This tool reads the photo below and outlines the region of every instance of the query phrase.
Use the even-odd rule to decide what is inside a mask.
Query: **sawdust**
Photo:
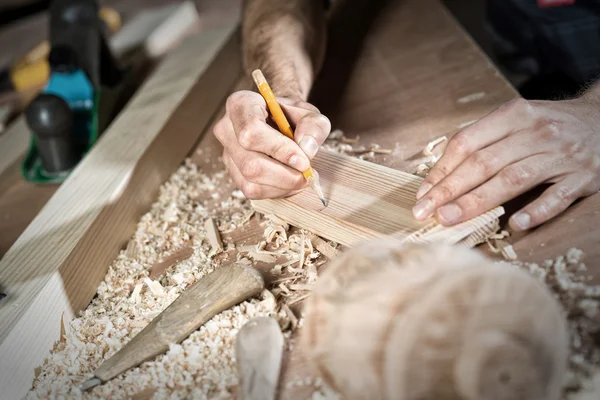
[[[214,218],[220,234],[231,232],[248,223],[254,212],[249,202],[238,189],[222,200],[214,195],[218,186],[231,183],[224,171],[208,176],[190,161],[186,161],[161,188],[158,199],[149,212],[142,217],[131,240],[112,264],[94,299],[85,311],[67,325],[46,361],[39,369],[28,398],[124,398],[141,394],[146,398],[232,398],[237,381],[233,341],[239,329],[254,316],[271,316],[277,319],[289,338],[289,329],[302,328],[302,318],[298,318],[290,308],[310,295],[310,286],[317,280],[319,269],[328,259],[315,248],[314,242],[336,249],[337,243],[315,241],[309,232],[294,228],[274,216],[266,216],[260,221],[264,229],[263,241],[255,245],[236,247],[235,243],[224,243],[224,252],[236,252],[236,261],[248,264],[259,262],[277,263],[281,259],[288,260],[274,266],[271,272],[277,277],[269,289],[262,292],[261,299],[252,299],[219,314],[181,343],[172,345],[167,353],[145,363],[86,393],[81,393],[77,385],[92,376],[93,370],[113,354],[139,332],[186,288],[222,264],[217,257],[224,255],[208,239],[205,225],[209,218]],[[598,397],[585,397],[586,390],[600,387],[598,338],[600,334],[600,286],[588,285],[581,251],[571,249],[568,254],[540,265],[518,262],[502,262],[510,266],[525,268],[545,283],[562,303],[568,317],[572,337],[569,381],[565,383],[566,398],[580,400]],[[188,258],[180,261],[154,280],[149,277],[152,266],[184,246],[192,247],[194,253]],[[341,132],[324,144],[355,156],[361,153],[351,149],[358,139],[346,139]],[[313,399],[338,399],[338,395],[317,379],[308,383],[314,388]],[[505,234],[501,232],[491,237],[501,253]]]
[[[553,260],[547,260],[541,265],[517,261],[501,263],[514,267],[524,268],[546,285],[563,306],[569,324],[570,346],[570,353],[568,377],[564,385],[565,399],[577,399],[582,398],[589,387],[593,388],[596,398],[600,392],[600,341],[600,285],[589,284],[590,277],[585,275],[587,268],[582,260],[584,254],[580,249],[571,248],[565,256],[560,256]]]
[[[301,321],[289,307],[307,297],[305,289],[317,280],[318,268],[327,260],[313,246],[308,232],[293,228],[273,215],[260,221],[264,228],[264,240],[255,245],[236,248],[235,243],[224,243],[224,251],[217,246],[208,225],[214,220],[220,234],[233,231],[247,223],[254,214],[249,201],[237,189],[221,202],[215,194],[216,188],[232,183],[224,171],[208,176],[188,159],[161,188],[158,199],[141,219],[134,235],[112,264],[94,299],[85,311],[67,325],[64,332],[39,370],[28,398],[125,398],[136,395],[146,398],[231,398],[237,383],[234,349],[235,335],[246,322],[257,316],[272,316],[278,320],[288,338],[291,330],[301,326]],[[277,283],[273,289],[263,291],[260,299],[251,299],[217,315],[180,344],[172,344],[167,353],[143,364],[88,392],[82,393],[77,386],[92,376],[94,369],[114,354],[194,282],[222,265],[222,251],[236,252],[234,260],[223,258],[228,262],[235,261],[249,265],[259,262],[272,263],[281,258],[290,260],[278,266],[279,273],[293,289],[282,290]],[[173,262],[155,279],[149,278],[153,267],[170,255],[176,254],[182,248],[192,248],[191,253]],[[336,244],[322,241],[334,250]]]
[[[158,200],[142,218],[133,237],[111,266],[94,299],[87,309],[65,327],[64,340],[57,342],[41,369],[27,398],[125,398],[151,388],[154,392],[154,398],[227,398],[231,396],[231,388],[237,384],[233,344],[236,333],[247,321],[256,316],[277,316],[277,304],[273,298],[251,299],[216,316],[182,343],[171,345],[168,352],[86,393],[81,393],[77,385],[91,377],[94,369],[113,354],[139,332],[186,288],[221,265],[214,258],[219,252],[206,236],[205,223],[211,216],[217,220],[220,230],[233,229],[246,222],[254,212],[246,199],[237,193],[221,201],[216,208],[209,210],[206,206],[208,201],[215,202],[214,194],[215,188],[229,179],[224,171],[208,176],[188,159],[160,190]],[[166,254],[172,253],[183,246],[190,246],[194,253],[188,258],[180,261],[155,280],[148,278],[152,267]]]

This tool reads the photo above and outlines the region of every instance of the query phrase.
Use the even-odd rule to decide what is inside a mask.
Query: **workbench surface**
[[[375,143],[394,150],[391,155],[379,156],[374,161],[412,173],[420,162],[421,152],[428,142],[441,136],[453,136],[460,127],[481,117],[517,95],[515,91],[437,0],[374,1],[355,0],[342,5],[331,21],[328,56],[323,70],[312,93],[311,100],[332,122],[333,129],[342,129],[348,137],[360,136],[360,144],[369,145]],[[600,197],[596,195],[579,202],[558,218],[531,232],[510,237],[520,260],[538,262],[563,254],[571,247],[581,248],[586,254],[585,262],[596,277],[600,250],[594,228],[600,221]],[[281,398],[309,398],[314,389],[310,387],[294,387],[289,383],[306,378],[311,372],[295,346],[285,363]],[[199,145],[202,154],[194,158],[204,166],[214,166],[222,151],[214,136],[206,134]],[[0,197],[0,212],[4,212],[2,202]]]
[[[342,8],[332,20],[326,61],[310,99],[331,120],[333,129],[341,129],[349,139],[360,135],[359,145],[378,144],[393,151],[391,155],[377,156],[375,162],[412,173],[423,159],[422,151],[429,142],[441,136],[451,137],[463,126],[485,115],[518,94],[440,3],[436,0],[416,0],[376,2],[357,0],[351,6]],[[540,263],[564,254],[570,248],[575,247],[585,251],[584,261],[598,281],[600,253],[599,238],[593,231],[600,221],[600,195],[594,195],[573,206],[564,214],[541,227],[524,234],[514,234],[507,240],[514,245],[520,261]],[[312,374],[301,352],[293,348],[285,365],[282,392],[282,399],[310,398],[312,386],[285,386],[305,379]],[[221,147],[210,134],[204,137],[200,145],[204,169],[215,163],[215,159],[205,160],[206,154],[220,155]],[[518,199],[507,206],[507,218],[516,205],[525,199]],[[386,3],[385,7],[377,9],[379,3]]]

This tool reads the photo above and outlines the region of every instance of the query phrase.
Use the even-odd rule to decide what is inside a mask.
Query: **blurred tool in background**
[[[50,75],[50,66],[48,62],[48,58],[50,51],[50,42],[46,40],[37,45],[10,67],[0,71],[0,92],[13,91],[22,91],[38,87],[46,83]],[[107,34],[117,32],[121,26],[121,19],[119,14],[116,10],[108,8],[100,8],[99,15]]]
[[[118,67],[107,43],[107,32],[101,16],[111,21],[115,30],[121,24],[117,14],[110,11],[100,11],[96,0],[54,0],[50,6],[50,37],[48,46],[40,46],[29,71],[29,76],[22,77],[22,86],[48,81],[40,94],[30,103],[25,112],[27,124],[31,132],[30,152],[22,163],[22,174],[25,179],[36,183],[61,182],[99,137],[98,114],[102,86],[112,88],[122,80],[123,71]]]
[[[178,45],[184,37],[196,31],[200,22],[194,3],[190,1],[142,10],[121,29],[121,18],[118,12],[112,9],[98,7],[98,0],[53,0],[49,8],[50,18],[49,41],[42,42],[4,72],[4,81],[0,85],[5,90],[17,90],[24,105],[38,93],[25,110],[27,124],[31,133],[29,152],[21,166],[22,176],[28,181],[38,183],[54,183],[63,181],[86,153],[134,92],[156,60]],[[120,69],[117,60],[127,68]]]

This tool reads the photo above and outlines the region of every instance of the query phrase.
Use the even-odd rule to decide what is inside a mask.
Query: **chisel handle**
[[[247,299],[260,293],[264,287],[264,281],[260,273],[251,267],[237,264],[232,264],[220,268],[202,278],[184,292],[145,328],[112,357],[97,368],[94,375],[102,381],[106,381],[158,355],[166,352],[172,343],[179,343],[217,314]]]

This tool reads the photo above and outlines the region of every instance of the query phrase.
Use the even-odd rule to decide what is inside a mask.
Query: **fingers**
[[[514,132],[526,128],[521,124],[527,124],[534,119],[528,116],[534,112],[528,101],[518,98],[502,106],[483,118],[459,132],[450,140],[443,155],[431,170],[417,193],[417,199],[421,198],[435,185],[447,176],[473,153],[502,139]],[[515,125],[507,128],[507,121]]]
[[[598,187],[594,184],[592,176],[581,174],[571,174],[566,177],[546,190],[540,197],[512,216],[509,221],[510,226],[516,231],[524,231],[535,227],[553,218],[564,211],[576,200],[581,197],[593,194],[598,191]]]
[[[466,194],[436,210],[435,215],[437,220],[444,226],[453,225],[475,217],[491,209],[504,203],[546,181],[555,175],[564,172],[547,166],[556,161],[547,155],[536,155],[508,166],[503,169],[495,176],[487,182]]]
[[[310,162],[307,156],[297,144],[266,123],[267,114],[265,101],[259,94],[248,91],[240,91],[231,95],[228,99],[226,107],[226,112],[230,119],[239,145],[246,150],[267,155],[282,163],[287,165],[299,171],[304,171],[309,168]],[[232,159],[236,160],[232,153]],[[237,167],[241,165],[236,162]]]
[[[496,143],[475,152],[470,156],[453,171],[436,184],[433,188],[429,190],[425,197],[418,201],[414,208],[414,214],[417,219],[423,219],[428,217],[438,208],[486,182],[507,166],[543,151],[548,147],[536,142],[536,136],[532,131],[510,136]]]
[[[306,181],[300,172],[270,158],[264,154],[256,152],[249,151],[240,146],[235,139],[235,134],[230,122],[225,119],[219,123],[215,130],[215,134],[226,150],[227,154],[246,181],[261,185],[265,185],[288,191],[300,189],[306,185]]]
[[[317,108],[308,103],[301,103],[297,102],[295,106],[288,103],[283,104],[284,111],[289,115],[292,121],[298,121],[294,128],[294,138],[306,155],[311,159],[315,156],[319,148],[328,136],[331,130],[331,124],[328,118],[321,114]]]
[[[252,200],[272,198],[279,198],[291,195],[296,193],[299,191],[291,191],[274,187],[268,185],[258,184],[247,180],[243,175],[227,152],[223,152],[223,161],[229,174],[236,185],[244,194],[247,198]]]
[[[305,154],[311,159],[315,156],[319,148],[328,136],[331,130],[331,125],[329,119],[321,114],[311,113],[300,119],[296,127],[294,138]]]

